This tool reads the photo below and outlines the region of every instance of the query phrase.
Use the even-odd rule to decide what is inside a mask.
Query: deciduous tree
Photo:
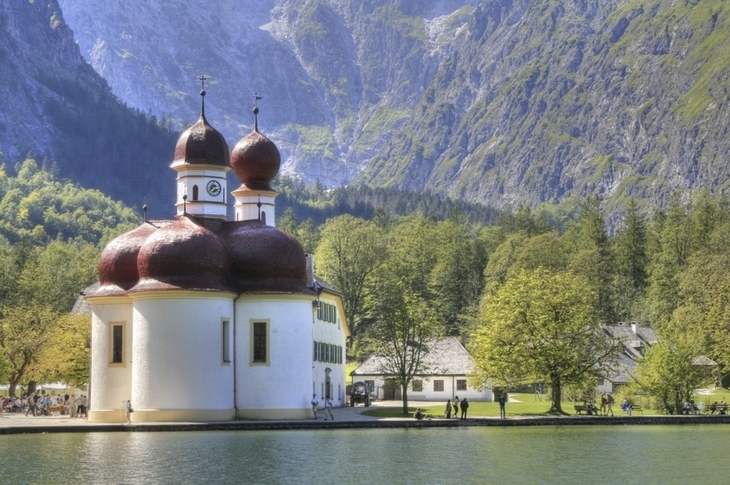
[[[639,387],[653,397],[657,398],[668,414],[678,414],[682,411],[683,403],[691,399],[694,390],[702,387],[712,382],[712,368],[700,359],[702,346],[693,336],[686,334],[670,334],[663,336],[659,342],[651,346],[637,368],[635,379]]]
[[[608,337],[597,321],[594,305],[595,299],[587,280],[570,272],[552,273],[542,268],[529,273],[524,271],[508,281],[494,293],[486,295],[481,310],[481,320],[472,348],[476,368],[475,383],[482,384],[489,380],[496,385],[511,386],[519,383],[548,382],[552,392],[551,413],[562,413],[561,400],[563,385],[580,383],[591,378],[597,378],[614,362],[621,344]]]

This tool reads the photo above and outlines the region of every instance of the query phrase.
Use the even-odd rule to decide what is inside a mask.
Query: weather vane
[[[204,75],[201,75],[199,78],[201,85],[202,88],[200,92],[201,98],[201,110],[202,116],[205,116],[204,109],[204,98],[206,94],[205,87],[205,80],[208,78]]]

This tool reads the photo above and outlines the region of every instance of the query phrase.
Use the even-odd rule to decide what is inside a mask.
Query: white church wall
[[[315,321],[313,327],[313,341],[321,345],[316,349],[312,345],[313,369],[313,393],[316,393],[322,404],[327,392],[327,377],[329,373],[330,391],[334,406],[341,406],[346,404],[345,388],[346,368],[346,338],[342,322],[343,314],[340,310],[338,300],[323,293],[319,299],[319,309],[315,314]],[[329,345],[329,349],[320,347],[322,344]],[[332,357],[332,349],[336,355]]]
[[[170,420],[178,410],[186,410],[181,417],[185,419],[233,419],[233,363],[223,362],[223,320],[233,321],[232,295],[210,292],[177,292],[173,294],[166,292],[134,296],[134,331],[133,352],[134,370],[132,378],[132,401],[135,408],[135,420],[155,420],[154,414],[160,414],[160,419]]]
[[[236,399],[239,418],[252,419],[301,419],[311,417],[312,369],[312,330],[313,322],[312,303],[313,297],[306,295],[244,295],[236,302],[236,334],[237,388]],[[254,362],[252,331],[256,322],[266,324],[266,361]]]
[[[119,414],[123,402],[131,397],[132,352],[131,348],[132,340],[132,302],[127,297],[118,298],[98,301],[93,307],[92,318],[91,364],[89,395],[91,410],[89,414],[89,421],[114,422],[121,420]],[[121,362],[117,363],[112,362],[112,325],[123,325],[122,355]]]

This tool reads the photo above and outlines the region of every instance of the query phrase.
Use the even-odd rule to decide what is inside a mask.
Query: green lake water
[[[726,425],[688,425],[676,426],[465,427],[455,428],[259,431],[89,433],[14,435],[0,436],[0,483],[5,484],[445,484],[662,484],[727,483],[729,474],[730,428]]]

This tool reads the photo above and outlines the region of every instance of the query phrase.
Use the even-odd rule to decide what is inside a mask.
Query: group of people
[[[77,398],[75,395],[57,395],[54,391],[49,394],[42,394],[39,390],[37,392],[19,397],[0,397],[0,401],[2,404],[2,410],[6,412],[23,412],[27,416],[45,416],[50,415],[54,412],[61,414],[69,414],[70,417],[86,417],[88,406],[86,396],[83,395]]]
[[[458,396],[455,396],[453,403],[449,400],[447,400],[445,411],[445,417],[449,420],[452,416],[461,420],[466,420],[469,406],[468,398],[464,398],[460,401]],[[459,416],[459,411],[461,408],[461,416]]]
[[[708,405],[708,409],[710,414],[714,414],[716,412],[720,415],[726,415],[728,410],[728,404],[722,399],[719,403],[716,401]]]
[[[592,403],[586,404],[586,414],[599,414],[603,416],[613,415],[613,408],[614,400],[612,395],[608,394],[601,394],[601,406],[597,411]],[[623,408],[623,404],[621,407]]]
[[[327,397],[324,402],[324,420],[327,421],[328,419],[334,421],[334,416],[332,411],[333,407],[333,402],[331,398]],[[316,394],[313,394],[312,400],[311,402],[313,414],[314,415],[313,419],[317,420],[317,413],[319,406],[320,402],[318,399]]]
[[[449,400],[447,400],[444,415],[446,419],[457,418],[461,420],[466,420],[468,412],[469,403],[466,397],[459,401],[459,396],[455,396],[453,403]],[[498,399],[500,410],[500,419],[506,419],[506,411],[505,406],[508,399],[506,392],[502,392]],[[459,415],[459,411],[461,408],[461,415]]]

